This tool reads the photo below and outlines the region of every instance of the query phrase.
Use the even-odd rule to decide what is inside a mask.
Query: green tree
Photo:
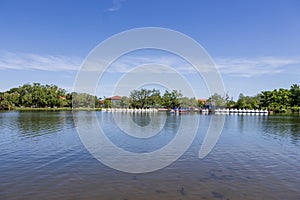
[[[33,85],[31,87],[31,92],[32,102],[31,102],[33,107],[43,107],[47,106],[47,95],[46,88],[39,83],[33,83]]]
[[[66,96],[66,100],[64,102],[63,106],[66,107],[72,107],[72,93],[67,93]]]
[[[5,93],[1,93],[0,96],[0,109],[3,110],[10,110],[14,108],[14,106],[12,98],[13,98],[12,95],[6,92]]]
[[[249,96],[245,96],[241,93],[239,96],[239,98],[237,102],[236,103],[235,107],[239,108],[240,109],[258,109],[260,107],[259,104],[259,100],[258,96],[251,97]]]
[[[148,99],[147,102],[147,107],[159,107],[161,105],[162,99],[161,95],[159,90],[157,90],[153,89],[151,92],[151,94]]]
[[[272,91],[263,91],[259,96],[260,100],[260,104],[262,108],[277,112],[285,112],[290,108],[292,100],[291,98],[291,94],[290,90],[280,88],[279,90],[276,89]]]
[[[171,91],[173,92],[165,91],[165,92],[163,96],[162,97],[162,104],[164,107],[169,109],[179,107],[180,105],[179,98],[183,97],[182,96],[182,94],[176,90]]]
[[[198,101],[194,98],[183,97],[179,98],[180,107],[188,108],[189,107],[198,107]]]
[[[214,107],[225,107],[226,105],[226,97],[223,97],[219,94],[216,93],[214,94],[208,99],[208,103],[210,104]]]
[[[21,106],[30,107],[31,107],[32,103],[32,89],[30,84],[24,84],[23,86],[19,87],[19,91],[20,97],[19,101]]]
[[[291,106],[296,107],[300,107],[300,86],[296,84],[293,84],[290,88],[291,104]]]
[[[232,99],[231,99],[226,103],[226,107],[230,109],[237,107],[236,106],[236,102]]]
[[[130,94],[130,106],[134,108],[143,108],[152,107],[158,105],[160,102],[160,93],[159,91],[154,89],[152,90],[150,90],[142,88],[141,90],[133,90]]]
[[[106,108],[112,108],[112,104],[111,100],[105,99],[103,103],[103,106]]]
[[[95,104],[94,107],[96,108],[100,108],[101,107],[100,100],[97,96],[94,96],[94,100]]]
[[[129,98],[125,96],[123,96],[120,101],[120,104],[121,108],[128,108],[129,106]]]
[[[85,93],[79,93],[73,92],[72,95],[72,107],[75,108],[95,108],[96,103],[98,100],[99,99],[95,96]]]

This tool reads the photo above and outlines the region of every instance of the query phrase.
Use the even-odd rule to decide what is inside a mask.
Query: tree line
[[[26,108],[71,108],[72,106],[79,107],[89,107],[91,108],[96,107],[100,107],[99,102],[97,97],[87,94],[83,94],[85,93],[80,94],[75,92],[67,93],[65,89],[60,88],[55,85],[43,85],[39,83],[34,83],[32,84],[25,84],[17,88],[13,88],[7,91],[0,94],[0,110],[12,110],[12,109],[25,107]]]
[[[275,89],[272,91],[263,91],[258,94],[254,96],[245,96],[242,92],[236,102],[229,98],[228,93],[224,96],[217,94],[212,95],[209,99],[207,103],[212,103],[212,105],[219,107],[224,107],[232,109],[236,108],[237,109],[264,109],[278,113],[288,113],[286,112],[299,113],[300,111],[300,85],[294,84],[288,89],[281,88],[279,89]]]
[[[210,109],[218,108],[241,109],[263,109],[275,112],[276,113],[284,113],[288,112],[299,113],[300,111],[300,85],[294,84],[288,89],[284,89],[282,88],[271,91],[263,91],[258,94],[254,96],[246,96],[241,93],[237,101],[235,101],[226,94],[223,96],[219,94],[212,94],[206,102],[192,98],[183,97],[181,93],[175,90],[171,92],[167,91],[161,96],[159,91],[154,89],[152,90],[143,89],[139,90],[135,90],[130,93],[129,106],[138,108],[153,107],[157,106],[167,108],[186,107],[212,108]]]
[[[67,91],[55,85],[43,85],[39,83],[34,83],[32,84],[25,84],[19,87],[11,89],[5,92],[0,93],[0,110],[11,110],[17,108],[92,108],[111,107],[134,108],[142,108],[159,107],[172,108],[181,106],[184,107],[197,107],[199,102],[194,98],[183,97],[181,93],[175,90],[171,91],[172,92],[166,91],[162,96],[159,90],[150,90],[142,88],[141,90],[135,90],[130,93],[130,97],[124,97],[113,105],[112,101],[106,98],[101,98],[89,94],[72,92],[73,93],[67,93]]]
[[[77,93],[75,92],[69,93],[65,90],[55,85],[43,85],[39,83],[35,83],[31,84],[25,84],[17,88],[13,88],[5,92],[0,93],[0,110],[8,110],[25,107],[34,108],[99,108],[104,107],[108,108],[112,107],[129,108],[146,108],[161,107],[169,109],[181,107],[188,108],[186,107],[210,108],[219,107],[233,109],[266,109],[278,113],[291,112],[300,113],[300,89],[299,85],[295,84],[288,89],[284,89],[282,88],[271,91],[264,91],[254,96],[246,96],[240,93],[238,100],[234,101],[227,93],[223,96],[219,94],[214,94],[210,96],[206,102],[201,101],[193,98],[184,97],[178,90],[165,91],[162,95],[159,90],[153,89],[152,90],[143,88],[139,90],[135,90],[131,91],[129,97],[124,96],[119,100],[114,102],[106,98],[99,98],[96,96],[84,93]]]

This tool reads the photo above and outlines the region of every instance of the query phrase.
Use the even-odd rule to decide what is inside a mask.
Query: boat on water
[[[171,109],[170,112],[171,113],[184,113],[190,110],[186,109],[187,108],[173,108],[175,109]]]
[[[176,110],[172,109],[168,112],[173,113],[175,113],[175,111]]]

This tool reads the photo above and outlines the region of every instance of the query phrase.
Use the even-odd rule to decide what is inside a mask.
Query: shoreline
[[[103,109],[101,108],[73,108],[65,107],[63,108],[16,108],[9,110],[5,110],[8,111],[100,111]]]
[[[0,110],[0,114],[2,112],[11,112],[15,111],[28,112],[40,112],[38,111],[45,112],[51,112],[70,111],[101,111],[106,112],[108,111],[104,108],[71,108],[67,107],[61,108],[29,108],[25,107],[27,108],[16,108],[9,110]],[[278,113],[270,112],[266,115],[271,116],[300,116],[300,113],[287,112],[285,113]],[[242,116],[243,115],[253,116],[256,114],[239,113],[241,114],[235,113],[226,114],[220,113],[210,113],[208,114],[225,115],[238,115]],[[182,114],[187,113],[192,113],[190,112],[185,112]],[[200,113],[202,112],[192,112],[195,113]],[[201,113],[207,115],[208,113]],[[168,113],[167,110],[166,113]],[[161,110],[160,112],[162,112]]]

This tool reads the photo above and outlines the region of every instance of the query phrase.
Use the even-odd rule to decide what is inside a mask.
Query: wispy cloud
[[[269,74],[269,75],[274,74],[281,73],[287,70],[287,67],[293,65],[300,65],[300,59],[291,58],[275,57],[268,57],[244,58],[214,58],[217,68],[221,73],[232,76],[247,77],[251,77]],[[129,56],[122,58],[111,65],[107,72],[118,72],[123,73],[128,71],[132,67],[144,64],[160,64],[172,67],[177,71],[182,74],[192,74],[197,73],[193,66],[184,60],[176,56],[148,56],[140,57]],[[202,65],[200,72],[208,72],[213,71],[213,66],[208,66]]]
[[[148,55],[150,56],[126,56],[122,57],[113,63],[111,65],[108,69],[107,71],[110,72],[115,73],[113,72],[125,73],[139,66],[147,64],[148,65],[159,65],[171,67],[175,70],[182,73],[186,74],[195,72],[194,68],[188,63],[184,60],[178,57],[174,56],[154,56]],[[153,73],[163,73],[157,68],[153,68],[151,69]],[[162,69],[163,71],[163,66]]]
[[[273,57],[242,58],[229,58],[224,57],[220,58],[214,58],[216,65],[221,73],[232,76],[245,77],[251,77],[263,75],[268,75],[281,73],[286,71],[289,66],[300,66],[300,59],[293,58]],[[58,71],[76,71],[80,69],[80,65],[83,60],[83,58],[58,55],[42,55],[30,53],[22,53],[0,52],[0,69],[31,70]],[[117,60],[108,67],[107,72],[112,73],[126,73],[139,66],[147,64],[159,65],[163,65],[171,67],[178,72],[182,74],[190,74],[197,73],[193,66],[180,57],[176,56],[162,55],[163,56],[155,55],[142,55],[137,56],[133,55],[125,55]],[[210,67],[203,67],[203,72],[208,71]],[[163,72],[156,69],[158,68],[152,68],[155,69],[154,73],[161,73]],[[92,70],[97,70],[97,62]]]
[[[221,73],[231,75],[233,76],[250,77],[269,74],[275,74],[284,72],[286,70],[287,66],[294,65],[300,65],[300,59],[286,58],[273,57],[269,56],[269,57],[247,58],[219,58],[215,59],[215,61]]]
[[[55,71],[78,70],[81,62],[83,60],[77,57],[72,57],[56,55],[43,55],[28,53],[20,53],[4,52],[0,52],[0,69],[6,69],[29,70],[36,70]]]
[[[109,8],[105,11],[113,12],[118,11],[120,8],[121,10],[122,4],[125,0],[113,0],[113,4],[112,7]]]

